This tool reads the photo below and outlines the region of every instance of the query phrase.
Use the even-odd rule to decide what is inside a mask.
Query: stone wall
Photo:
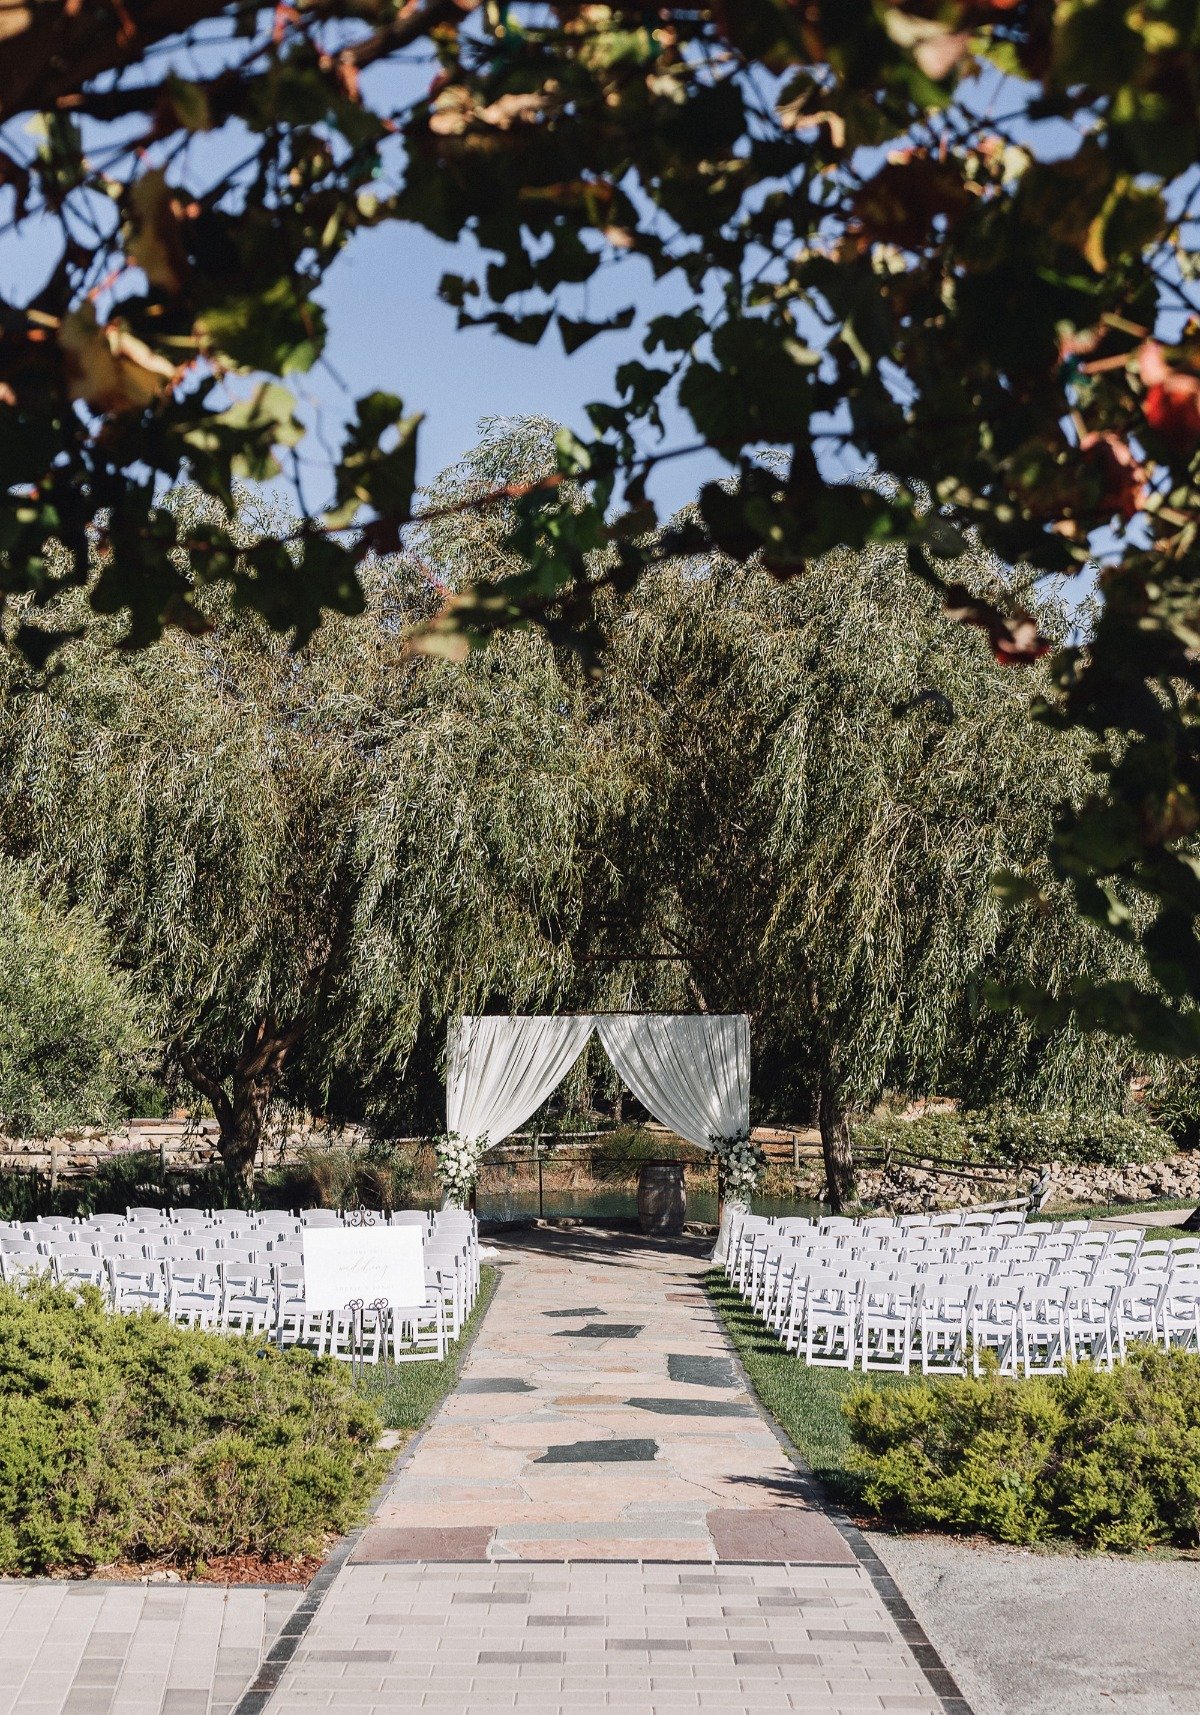
[[[1160,1162],[1121,1167],[1063,1165],[1055,1168],[1055,1194],[1059,1201],[1104,1204],[1128,1199],[1141,1200],[1165,1197],[1196,1198],[1200,1202],[1200,1151],[1183,1151]]]
[[[164,1119],[134,1120],[114,1132],[103,1128],[74,1128],[47,1140],[0,1139],[0,1168],[38,1172],[56,1181],[88,1176],[116,1156],[140,1153],[156,1154],[165,1169],[183,1174],[216,1162],[218,1127],[214,1120]],[[332,1141],[330,1132],[309,1124],[287,1126],[267,1134],[259,1154],[259,1170],[295,1160],[306,1149],[321,1141]],[[338,1134],[337,1142],[357,1142],[357,1136]]]

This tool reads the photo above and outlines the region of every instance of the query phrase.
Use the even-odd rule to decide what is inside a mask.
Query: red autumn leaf
[[[1139,351],[1139,366],[1141,377],[1147,388],[1143,403],[1143,413],[1148,424],[1167,441],[1185,451],[1200,443],[1200,377],[1170,369],[1157,342],[1147,341]]]
[[[274,9],[272,39],[276,46],[280,45],[286,36],[288,29],[299,21],[299,14],[295,6],[284,0],[279,0]]]
[[[1124,440],[1110,430],[1085,434],[1080,443],[1080,453],[1100,480],[1101,489],[1097,502],[1098,510],[1106,516],[1116,513],[1127,522],[1143,508],[1147,493],[1144,469]]]
[[[986,631],[995,659],[1003,665],[1027,664],[1045,656],[1053,646],[1052,641],[1041,634],[1034,617],[1018,607],[1008,614],[992,603],[976,595],[961,583],[950,583],[943,589],[943,608],[949,617],[961,623],[976,626]]]
[[[939,161],[926,154],[914,152],[906,156],[895,155],[860,190],[854,200],[854,212],[868,238],[894,243],[909,249],[919,249],[934,237],[934,221],[943,216],[951,225],[967,210],[972,199],[957,169],[948,162]]]

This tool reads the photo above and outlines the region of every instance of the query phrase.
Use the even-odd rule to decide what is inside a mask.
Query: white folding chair
[[[160,1265],[142,1256],[140,1260],[135,1256],[128,1257],[109,1254],[103,1258],[108,1278],[111,1305],[115,1311],[126,1314],[142,1310],[165,1310],[166,1299],[165,1278]]]
[[[1117,1349],[1120,1359],[1125,1360],[1129,1343],[1140,1340],[1163,1344],[1160,1307],[1165,1301],[1169,1288],[1166,1278],[1159,1282],[1136,1280],[1117,1292],[1115,1323]]]
[[[1200,1351],[1200,1270],[1190,1268],[1174,1270],[1158,1306],[1160,1333],[1164,1346]]]
[[[451,1339],[458,1339],[465,1316],[464,1293],[464,1260],[461,1252],[448,1253],[443,1249],[437,1249],[431,1244],[425,1248],[425,1275],[427,1292],[437,1292],[441,1294],[450,1328]]]
[[[732,1281],[739,1292],[744,1293],[751,1254],[755,1241],[770,1231],[772,1224],[768,1218],[746,1214],[742,1216],[735,1233],[731,1238],[726,1264],[727,1277]]]
[[[408,1307],[391,1307],[388,1336],[392,1361],[398,1363],[417,1361],[441,1360],[445,1355],[448,1347],[444,1302],[440,1293],[428,1293],[422,1304]]]
[[[989,1352],[994,1358],[1001,1374],[1015,1375],[1017,1371],[1019,1328],[1019,1309],[1022,1296],[1022,1286],[1019,1280],[1005,1279],[981,1284],[972,1299],[968,1321],[973,1373],[977,1376],[983,1373],[983,1356]]]
[[[148,1257],[148,1248],[146,1240],[142,1236],[112,1238],[101,1234],[99,1240],[101,1252],[107,1260],[119,1262],[145,1262]]]
[[[172,1321],[182,1325],[213,1329],[222,1326],[223,1289],[218,1266],[196,1257],[163,1260],[167,1284],[167,1313]]]
[[[216,1263],[221,1293],[219,1324],[222,1329],[244,1332],[261,1332],[273,1322],[275,1313],[275,1290],[270,1267],[241,1260],[221,1260]]]
[[[944,1271],[937,1275],[930,1274],[924,1280],[919,1307],[919,1321],[921,1373],[965,1375],[969,1324],[976,1290],[966,1274]]]
[[[765,1322],[767,1318],[768,1303],[772,1300],[778,1284],[780,1268],[785,1253],[792,1247],[774,1238],[763,1250],[758,1259],[751,1285],[750,1304]]]
[[[859,1282],[826,1272],[808,1276],[804,1317],[804,1360],[808,1365],[853,1369],[856,1357],[859,1313]]]
[[[80,1247],[65,1245],[53,1254],[54,1276],[61,1285],[73,1287],[92,1286],[104,1292],[107,1286],[105,1267],[101,1259]]]
[[[319,1343],[321,1318],[309,1314],[305,1299],[304,1273],[302,1263],[284,1261],[274,1267],[276,1296],[275,1333],[279,1346],[299,1344],[314,1344]]]
[[[857,1229],[858,1224],[854,1219],[847,1217],[828,1216],[821,1219],[819,1223],[819,1231],[826,1236],[841,1239],[849,1239]]]
[[[6,1237],[0,1244],[0,1279],[9,1284],[17,1284],[42,1275],[53,1275],[53,1258],[38,1244],[31,1241],[12,1240]]]
[[[1022,1294],[1018,1320],[1020,1345],[1018,1363],[1027,1376],[1064,1374],[1068,1350],[1066,1323],[1066,1288],[1052,1286],[1031,1288]]]
[[[1115,1281],[1104,1283],[1093,1279],[1074,1289],[1068,1296],[1066,1308],[1066,1331],[1070,1357],[1074,1362],[1091,1361],[1096,1367],[1110,1369],[1114,1360],[1114,1327],[1116,1300],[1120,1285]]]
[[[920,1277],[913,1272],[900,1271],[896,1279],[864,1279],[860,1304],[859,1346],[862,1370],[890,1371],[908,1374],[914,1357],[914,1342],[923,1289]]]

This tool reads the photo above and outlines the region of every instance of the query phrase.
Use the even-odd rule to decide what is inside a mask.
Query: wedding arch
[[[447,1062],[447,1131],[467,1176],[472,1178],[483,1152],[521,1127],[563,1081],[595,1034],[618,1075],[650,1114],[693,1145],[722,1154],[749,1146],[750,1039],[748,1018],[743,1014],[599,1013],[589,1014],[463,1016],[450,1024]]]

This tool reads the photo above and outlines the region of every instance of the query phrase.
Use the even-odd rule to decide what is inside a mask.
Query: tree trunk
[[[271,1018],[257,1020],[247,1031],[226,1087],[221,1078],[207,1069],[182,1043],[177,1048],[179,1063],[186,1076],[210,1102],[219,1125],[218,1150],[226,1170],[248,1191],[253,1185],[256,1161],[266,1115],[289,1053],[299,1039],[299,1028],[281,1029]]]
[[[231,1098],[226,1111],[219,1115],[220,1127],[218,1147],[223,1163],[231,1176],[247,1189],[252,1188],[263,1125],[276,1079],[262,1077],[234,1077]]]
[[[857,1189],[848,1113],[834,1092],[822,1086],[819,1098],[819,1120],[827,1184],[827,1194],[831,1209],[836,1214],[857,1201]]]

